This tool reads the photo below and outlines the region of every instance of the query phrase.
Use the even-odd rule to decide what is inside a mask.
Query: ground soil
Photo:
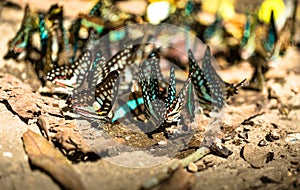
[[[287,52],[266,75],[266,89],[262,92],[240,89],[238,94],[229,100],[220,134],[222,145],[232,151],[231,155],[225,158],[213,154],[209,154],[195,163],[198,171],[181,174],[184,175],[192,175],[194,180],[192,189],[300,189],[300,64],[300,50],[295,47],[290,47]],[[60,185],[49,175],[31,164],[25,151],[22,139],[23,133],[30,129],[41,135],[37,122],[36,115],[16,110],[16,105],[6,89],[14,93],[16,97],[22,97],[19,93],[32,93],[38,100],[55,102],[51,105],[56,105],[55,100],[46,99],[37,92],[39,84],[33,78],[34,74],[28,63],[4,60],[3,57],[7,51],[7,42],[14,36],[20,25],[23,13],[17,10],[3,9],[0,13],[0,80],[0,163],[0,189],[61,189]],[[80,179],[87,189],[140,189],[148,179],[162,172],[163,165],[144,168],[132,168],[119,166],[102,159],[96,158],[85,161],[76,161],[72,163],[72,167],[79,175]],[[221,76],[228,82],[238,82],[246,78],[250,78],[253,71],[248,61],[244,61],[231,67],[220,71]],[[65,14],[70,18],[74,18],[78,12],[83,12],[92,6],[92,1],[63,1],[65,8]],[[203,136],[203,116],[199,116],[196,120],[199,130],[195,136],[201,139],[192,146],[199,146]],[[40,1],[30,1],[30,5],[38,9],[46,10],[55,1],[43,1],[42,6]],[[38,106],[39,113],[51,113],[57,115],[54,108]],[[19,3],[24,3],[27,1],[13,1]],[[84,147],[80,151],[85,152]]]

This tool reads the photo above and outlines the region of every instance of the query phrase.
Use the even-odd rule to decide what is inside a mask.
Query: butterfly
[[[102,71],[101,66],[105,64],[105,60],[104,56],[103,58],[100,53],[96,53],[96,55],[92,55],[92,51],[88,50],[86,50],[86,51],[82,53],[78,60],[74,64],[58,67],[47,74],[47,79],[55,84],[59,85],[66,89],[65,91],[69,94],[71,94],[72,90],[75,88],[81,88],[85,87],[88,88],[92,86],[96,86],[98,78],[94,76],[99,72]]]
[[[211,56],[210,49],[211,48],[207,47],[202,63],[202,67],[204,74],[208,80],[208,81],[212,81],[215,83],[219,83],[214,85],[217,89],[217,85],[221,87],[221,90],[217,92],[220,94],[222,94],[223,93],[226,99],[227,99],[235,94],[238,94],[238,87],[242,85],[245,81],[247,79],[242,80],[242,81],[235,85],[230,83],[225,82],[219,75],[214,68],[211,62]]]
[[[55,4],[50,7],[50,8],[46,14],[45,20],[46,19],[45,25],[48,30],[49,40],[47,47],[48,47],[48,50],[47,55],[48,53],[49,58],[45,59],[47,60],[56,66],[57,64],[58,66],[58,62],[62,60],[62,56],[59,55],[65,50],[68,56],[70,52],[68,45],[69,44],[63,24],[63,7],[59,6]],[[45,74],[46,76],[46,73],[50,71],[49,69]],[[49,64],[51,63],[46,63]]]
[[[174,125],[178,125],[181,119],[181,112],[186,95],[188,87],[190,83],[191,79],[188,79],[181,90],[176,97],[175,79],[175,75],[174,68],[170,67],[170,83],[168,89],[168,96],[166,99],[159,96],[158,92],[159,90],[158,85],[157,75],[155,65],[157,65],[156,59],[150,58],[151,59],[146,59],[141,67],[140,73],[139,73],[142,92],[142,96],[144,100],[144,112],[146,120],[145,121],[145,127],[144,131],[150,138],[153,133],[163,132],[166,133],[166,129]]]
[[[190,86],[192,86],[191,83],[191,78],[188,78],[185,82],[182,88],[175,98],[172,103],[168,106],[166,111],[165,122],[169,125],[173,124],[178,125],[180,121],[181,117],[181,111],[183,107],[183,104],[186,98],[187,92]]]
[[[218,42],[222,41],[224,28],[223,27],[222,20],[221,16],[217,16],[216,20],[204,30],[203,36],[203,40],[206,42],[210,40],[217,39],[214,41]]]
[[[41,13],[38,14],[39,20],[39,33],[41,45],[41,56],[45,56],[46,54],[47,47],[48,43],[49,33],[47,27],[46,29],[45,18],[45,14]]]
[[[135,58],[137,49],[139,45],[131,45],[116,53],[111,59],[106,62],[106,59],[101,52],[95,52],[96,50],[99,51],[95,45],[92,50],[88,49],[84,51],[75,63],[70,65],[58,67],[47,74],[47,79],[50,81],[65,88],[67,93],[71,93],[70,89],[71,90],[75,88],[87,87],[95,86],[98,83],[110,72],[114,70],[120,71],[124,70],[127,65],[134,63]]]
[[[158,115],[160,120],[157,120],[161,122],[159,123],[155,123],[155,128],[150,131],[147,131],[146,134],[151,138],[152,135],[159,132],[163,132],[166,137],[169,138],[172,133],[176,133],[176,131],[169,131],[168,129],[173,126],[177,126],[180,122],[182,117],[181,112],[183,108],[184,103],[186,100],[187,93],[189,88],[192,86],[191,83],[191,78],[188,78],[185,82],[182,88],[177,95],[172,93],[168,93],[168,95],[167,99],[165,103],[166,107],[165,109],[162,109],[163,106],[159,107],[154,103],[150,102],[157,107],[159,108],[154,110],[151,106],[146,106],[145,104],[146,114],[147,112],[147,109],[152,108],[152,109],[148,111],[149,112],[151,113],[151,116],[156,115]],[[173,96],[173,101],[169,104],[168,102],[171,98],[168,96]],[[171,76],[174,73],[170,73]]]
[[[126,83],[128,84],[125,85],[128,90],[128,86],[132,85],[129,96],[129,100],[124,102],[122,101],[120,106],[119,106],[113,119],[112,122],[116,122],[118,120],[122,118],[126,115],[130,113],[134,114],[134,117],[138,120],[143,120],[139,118],[139,116],[143,109],[140,107],[144,104],[144,100],[141,94],[142,88],[141,90],[141,85],[140,85],[136,76],[132,76],[131,81],[132,79],[132,83],[130,84]],[[159,65],[160,59],[159,55],[156,51],[152,51],[148,56],[148,60],[143,63],[145,63],[142,68],[141,70],[140,69],[135,67],[135,72],[134,70],[130,71],[132,73],[127,73],[127,75],[134,75],[138,73],[138,71],[139,71],[144,70],[144,71],[147,75],[147,81],[151,81],[150,89],[151,93],[150,97],[153,97],[150,99],[155,99],[159,96],[162,96],[163,92],[160,92],[159,86],[158,82],[161,82],[163,79]],[[153,61],[153,64],[148,63],[149,61]],[[126,92],[123,90],[122,94]],[[127,67],[130,68],[132,67]],[[121,84],[120,87],[121,89]]]
[[[217,111],[223,108],[225,104],[225,99],[233,95],[238,93],[238,87],[242,85],[246,79],[245,79],[236,85],[231,84],[224,81],[218,74],[212,65],[211,60],[210,48],[207,46],[202,63],[202,70],[197,63],[191,50],[188,51],[189,59],[189,75],[191,76],[200,104],[205,110],[212,111],[212,110]],[[192,89],[189,90],[192,91]]]
[[[207,79],[206,76],[202,70],[197,63],[195,58],[191,50],[188,51],[189,59],[189,74],[191,75],[192,81],[193,83],[199,99],[199,101],[202,107],[211,111],[214,107],[221,108],[224,106],[224,99],[222,91],[221,93],[221,88],[218,83],[219,82],[215,82],[213,78]],[[204,62],[206,61],[210,61],[210,57],[207,57],[207,53],[206,51],[204,58]]]
[[[47,79],[46,74],[60,64],[66,62],[61,55],[63,53],[69,54],[68,47],[68,41],[66,37],[66,34],[64,30],[63,21],[63,8],[58,6],[57,4],[53,4],[50,8],[46,13],[38,13],[38,30],[40,38],[41,49],[40,53],[41,57],[38,62],[35,66],[38,76],[41,81],[43,86],[44,86]]]
[[[263,44],[265,51],[266,49],[266,52],[270,54],[273,50],[274,48],[278,37],[277,36],[277,32],[275,24],[274,15],[273,9],[271,12],[270,19],[270,24],[269,24],[267,33],[266,40],[265,39]]]
[[[94,120],[99,120],[107,122],[111,122],[110,121],[113,116],[113,114],[111,111],[117,96],[118,92],[119,81],[119,77],[118,71],[114,70],[107,75],[103,80],[103,81],[96,85],[94,91],[91,89],[85,89],[81,91],[74,92],[72,99],[72,106],[80,116]]]
[[[107,21],[114,22],[129,18],[130,16],[130,15],[124,12],[123,12],[115,6],[113,1],[111,0],[99,0],[91,10],[89,13],[90,16],[94,16],[102,18],[105,22]]]
[[[27,58],[27,57],[32,50],[32,36],[38,29],[37,22],[36,22],[38,18],[36,16],[30,9],[28,5],[26,5],[24,14],[21,26],[14,38],[9,42],[9,50],[5,56],[3,57],[6,59],[12,58],[14,59],[21,60]]]
[[[145,119],[146,126],[145,133],[152,131],[158,126],[163,123],[164,117],[165,108],[164,104],[165,103],[158,100],[158,89],[159,91],[158,81],[156,75],[156,68],[155,70],[156,59],[146,59],[140,66],[139,78],[142,92],[143,100],[144,98],[145,113],[146,121]]]
[[[251,57],[254,53],[257,47],[257,30],[259,29],[258,22],[258,18],[256,14],[247,14],[246,21],[244,28],[243,36],[240,45],[240,53],[242,58],[246,60],[247,59]]]
[[[221,92],[221,87],[219,83],[219,82],[214,81],[215,76],[209,76],[204,74],[204,73],[197,63],[191,50],[188,50],[189,62],[189,74],[194,85],[198,98],[199,102],[203,109],[211,111],[213,109],[218,109],[223,107],[224,105],[224,98],[222,90]],[[208,61],[210,61],[210,56],[206,50],[203,62]],[[208,79],[207,76],[209,77]]]

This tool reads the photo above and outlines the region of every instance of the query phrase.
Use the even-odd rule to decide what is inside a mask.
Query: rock
[[[269,145],[268,144],[266,140],[263,139],[259,141],[258,146],[261,147]]]
[[[37,94],[31,93],[24,93],[21,95],[17,95],[12,98],[8,99],[8,102],[14,112],[16,112],[19,116],[25,120],[27,120],[31,119],[35,116],[39,115],[41,112],[39,105],[43,104],[42,100],[40,98]]]
[[[230,156],[233,152],[226,147],[222,145],[220,140],[217,140],[215,141],[211,144],[209,148],[213,154],[217,155],[221,157],[226,158]]]
[[[80,132],[77,126],[77,122],[74,120],[69,120],[61,119],[57,120],[57,119],[53,120],[47,121],[49,124],[49,131],[53,134],[50,134],[52,140],[58,142],[67,153],[67,155],[69,151],[76,150],[77,152],[81,152],[82,154],[86,154],[92,152],[93,152],[87,144]]]
[[[291,143],[299,143],[300,141],[300,133],[291,133],[293,134],[288,134],[286,138],[285,139],[286,142]]]
[[[62,116],[61,112],[59,107],[55,106],[58,102],[53,98],[47,97],[43,97],[39,94],[33,91],[29,85],[25,84],[11,75],[5,74],[0,80],[1,87],[0,90],[0,99],[6,104],[7,108],[12,110],[15,113],[22,119],[27,122],[31,119],[44,113],[48,113],[51,115]]]
[[[265,164],[266,163],[272,160],[273,160],[274,154],[275,153],[268,152],[266,149],[260,148],[253,144],[247,144],[243,147],[242,151],[242,155],[245,160],[253,167],[256,168],[260,168],[264,166]]]
[[[194,163],[190,163],[188,166],[188,171],[193,172],[194,173],[198,171],[198,166]]]

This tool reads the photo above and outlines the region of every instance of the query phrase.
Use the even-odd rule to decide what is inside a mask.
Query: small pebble
[[[274,161],[274,154],[275,156],[274,152],[269,152],[266,156],[266,163],[271,162],[273,159]]]
[[[190,163],[188,166],[188,171],[193,172],[197,172],[198,170],[198,166],[194,163]]]
[[[226,136],[222,138],[222,143],[226,142],[227,141],[232,140],[232,136],[230,135]]]
[[[293,165],[298,165],[299,162],[297,161],[291,161],[290,163]]]
[[[248,138],[248,133],[244,132],[243,133],[239,133],[238,136],[240,138],[244,140],[247,140]]]
[[[13,155],[11,152],[3,152],[2,156],[3,155],[5,157],[11,158]]]
[[[263,148],[259,148],[258,146],[249,143],[244,146],[241,151],[241,156],[254,168],[260,168],[264,166],[266,162],[268,162],[272,161],[274,157],[274,153],[273,152],[269,152],[265,149]]]
[[[250,131],[251,127],[250,125],[246,125],[245,127],[244,125],[244,132],[246,132]]]
[[[300,142],[300,133],[294,133],[292,134],[288,134],[286,138],[285,139],[286,143],[287,142],[293,143]]]
[[[27,76],[26,73],[22,73],[21,76],[22,79],[26,79]]]
[[[158,144],[161,145],[167,145],[167,141],[159,141]]]
[[[53,107],[59,107],[59,102],[58,101],[54,101],[52,104]]]
[[[273,123],[270,124],[276,129],[279,128],[277,124]]]
[[[267,137],[265,137],[267,141],[272,142],[279,139],[280,137],[280,136],[277,132],[273,131],[271,131],[265,136]]]
[[[259,141],[258,146],[261,147],[269,145],[268,144],[266,140],[263,139]]]

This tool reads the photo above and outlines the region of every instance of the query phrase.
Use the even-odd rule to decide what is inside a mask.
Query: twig
[[[141,189],[148,190],[146,189],[150,189],[156,186],[170,177],[171,171],[175,171],[177,168],[181,167],[185,168],[186,167],[191,163],[193,163],[204,157],[206,155],[210,153],[210,149],[206,147],[200,147],[197,151],[185,158],[177,161],[172,164],[168,166],[163,168],[161,172],[155,176],[147,180],[143,185]]]

